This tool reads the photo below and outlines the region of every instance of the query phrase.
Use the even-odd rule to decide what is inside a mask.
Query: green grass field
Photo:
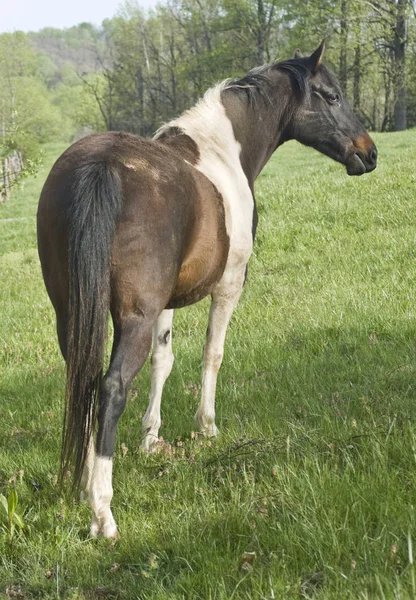
[[[26,527],[10,539],[4,507],[0,506],[0,598],[193,600],[236,599],[416,599],[416,420],[416,327],[416,131],[376,136],[380,156],[378,169],[367,177],[348,178],[343,167],[293,142],[278,151],[257,182],[259,228],[246,287],[230,326],[217,392],[217,422],[222,435],[212,443],[195,436],[193,416],[198,402],[202,351],[209,301],[176,312],[174,336],[175,365],[164,394],[161,435],[171,444],[163,454],[144,458],[140,453],[141,422],[150,389],[147,365],[133,383],[125,413],[120,423],[114,467],[114,513],[122,537],[115,543],[89,538],[89,510],[56,486],[65,373],[55,334],[53,312],[43,286],[36,249],[35,216],[41,184],[62,147],[47,146],[43,171],[0,210],[0,492],[9,497],[14,487],[18,495],[17,511]],[[256,553],[252,564],[243,564],[246,551]]]

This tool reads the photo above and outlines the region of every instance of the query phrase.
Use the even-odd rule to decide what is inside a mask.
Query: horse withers
[[[376,168],[377,152],[375,145],[350,108],[333,74],[322,63],[324,43],[308,58],[296,52],[293,59],[256,68],[241,79],[229,80],[209,90],[196,106],[160,129],[153,139],[143,139],[127,133],[111,132],[88,136],[75,143],[56,161],[41,193],[38,214],[38,248],[46,287],[56,313],[58,339],[67,367],[67,375],[61,470],[72,467],[74,488],[81,487],[92,507],[92,535],[117,536],[117,529],[110,507],[112,496],[112,462],[117,424],[125,406],[128,386],[144,364],[153,343],[150,403],[143,419],[143,450],[152,451],[158,441],[162,387],[172,368],[172,322],[174,309],[194,303],[210,294],[212,298],[203,362],[202,394],[196,416],[202,432],[210,437],[217,434],[214,405],[217,374],[222,361],[226,329],[242,290],[257,224],[253,182],[274,151],[284,142],[293,138],[314,148],[345,165],[349,175],[360,175]],[[102,375],[109,311],[115,327],[109,369]]]

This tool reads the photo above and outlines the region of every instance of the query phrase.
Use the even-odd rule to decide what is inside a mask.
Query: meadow
[[[18,497],[13,533],[8,525],[6,508],[0,504],[0,598],[189,600],[286,599],[416,599],[416,416],[416,296],[416,131],[375,135],[380,157],[377,171],[359,178],[348,178],[343,167],[293,141],[279,149],[257,181],[256,194],[259,213],[258,233],[244,293],[230,325],[217,390],[217,421],[221,434],[215,441],[199,437],[193,418],[198,403],[202,352],[209,300],[176,312],[174,324],[174,369],[165,387],[162,409],[163,452],[149,457],[140,455],[141,418],[146,408],[150,385],[147,364],[132,385],[126,411],[120,423],[114,467],[114,513],[122,537],[115,543],[89,537],[89,508],[69,495],[69,479],[61,490],[57,484],[65,368],[58,349],[53,312],[44,288],[36,248],[35,216],[40,189],[53,161],[65,147],[56,144],[45,146],[44,166],[36,179],[28,181],[0,211],[0,492],[7,498]]]

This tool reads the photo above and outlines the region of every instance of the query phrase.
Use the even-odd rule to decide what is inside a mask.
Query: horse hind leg
[[[92,511],[91,533],[94,537],[101,534],[105,537],[117,537],[117,527],[111,511],[110,505],[113,494],[112,481],[112,459],[114,451],[116,430],[119,419],[125,407],[128,387],[134,377],[142,367],[149,353],[151,344],[151,335],[153,322],[135,314],[125,318],[120,326],[108,371],[104,377],[100,391],[98,419],[98,428],[95,452],[95,457],[91,449],[87,461],[92,456],[93,465],[88,474],[89,482],[88,497]]]
[[[95,450],[94,438],[92,435],[88,444],[88,449],[81,480],[81,484],[80,501],[88,501],[91,485],[93,471],[96,453]],[[118,346],[120,339],[120,328],[115,324],[113,346],[111,356],[111,360],[112,360]]]
[[[141,447],[144,452],[155,452],[158,439],[158,433],[161,423],[160,407],[164,384],[171,372],[174,360],[174,356],[172,352],[172,325],[174,310],[164,310],[159,317],[156,324],[153,329],[153,349],[151,361],[151,386],[150,401],[146,412],[142,421],[142,443]]]

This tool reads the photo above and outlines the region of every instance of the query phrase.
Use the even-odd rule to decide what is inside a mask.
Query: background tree
[[[342,88],[366,126],[373,130],[398,130],[416,125],[416,16],[414,0],[164,0],[154,11],[144,12],[137,3],[127,2],[114,18],[107,20],[98,28],[86,23],[63,30],[48,28],[27,35],[21,32],[0,35],[0,136],[11,130],[24,155],[40,142],[51,139],[72,140],[93,131],[120,129],[150,136],[161,123],[174,117],[193,104],[209,86],[227,77],[239,75],[261,63],[290,57],[297,46],[308,53],[324,38],[327,42],[326,61],[339,77]]]

